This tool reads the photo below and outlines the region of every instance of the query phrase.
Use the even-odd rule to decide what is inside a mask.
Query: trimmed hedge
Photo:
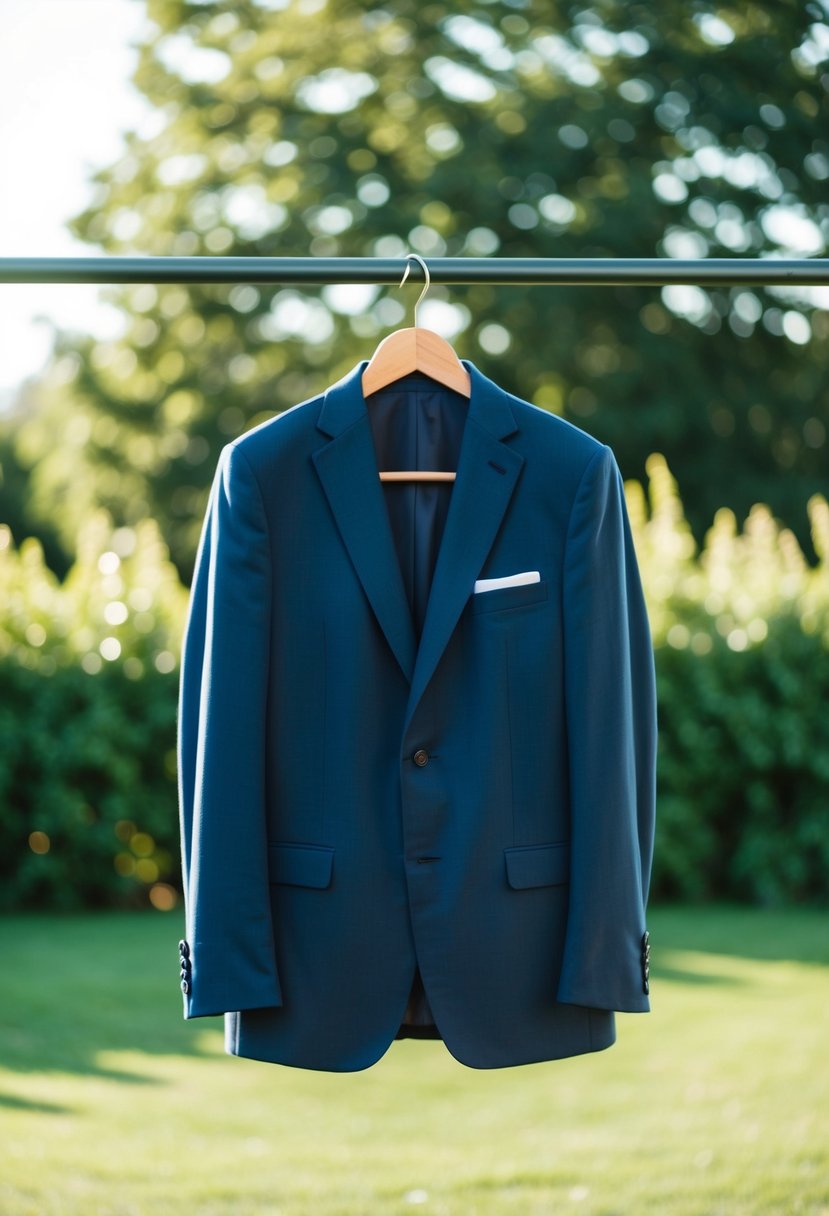
[[[755,903],[829,902],[829,719],[822,704],[829,687],[829,504],[819,495],[807,504],[818,565],[810,567],[790,531],[780,528],[763,505],[754,507],[741,533],[731,512],[721,511],[698,554],[671,475],[661,456],[648,463],[648,490],[629,482],[628,501],[656,651],[660,725],[657,840],[652,891],[655,898],[734,899]],[[180,893],[175,746],[178,658],[188,598],[153,522],[113,531],[107,514],[98,512],[79,536],[77,560],[62,586],[50,574],[37,541],[26,539],[16,551],[7,528],[0,533],[0,908],[66,908],[147,903],[171,908]]]
[[[45,564],[40,543],[29,537],[15,550],[8,528],[0,527],[0,909],[144,905],[150,899],[158,908],[174,907],[180,887],[176,782],[175,731],[180,641],[188,598],[153,520],[115,530],[106,511],[91,516],[78,538],[76,561],[61,585]]]
[[[137,681],[124,675],[122,667],[109,666],[93,676],[76,666],[61,668],[47,676],[7,661],[0,666],[0,909],[45,908],[65,910],[89,907],[144,905],[149,897],[161,909],[174,906],[180,884],[176,790],[175,725],[177,682],[175,673],[150,672]]]
[[[798,617],[791,615],[772,619],[763,645],[734,652],[723,638],[714,637],[711,651],[700,656],[687,649],[660,648],[656,655],[659,704],[658,820],[653,882],[654,896],[690,899],[727,898],[759,904],[829,901],[829,715],[824,711],[829,684],[829,652],[815,635],[804,633]]]

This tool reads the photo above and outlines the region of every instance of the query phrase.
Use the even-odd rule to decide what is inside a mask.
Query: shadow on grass
[[[823,966],[829,965],[829,909],[811,908],[762,908],[739,905],[673,905],[663,904],[650,907],[648,917],[654,961],[659,949],[690,951],[768,962],[793,962]],[[696,982],[703,978],[695,974],[677,974],[676,978]],[[720,977],[703,977],[717,983]]]
[[[38,1113],[53,1114],[68,1114],[73,1112],[74,1108],[54,1103],[29,1100],[13,1095],[4,1094],[0,1091],[0,1108]]]
[[[203,1046],[205,1030],[223,1031],[221,1017],[184,1023],[180,988],[178,942],[182,932],[179,916],[148,912],[103,912],[95,914],[5,916],[0,922],[0,967],[3,975],[4,997],[0,1011],[0,1065],[11,1071],[74,1073],[138,1085],[159,1084],[152,1071],[151,1058],[166,1055],[200,1057],[216,1054]],[[143,1054],[147,1065],[133,1070],[108,1064],[106,1056],[126,1052]]]
[[[744,979],[731,975],[707,973],[668,965],[663,965],[655,960],[652,973],[654,978],[657,982],[664,981],[694,986],[725,986],[733,988],[745,987],[748,983]]]
[[[179,981],[178,941],[183,931],[181,915],[147,911],[7,916],[0,919],[0,969],[5,993],[0,1008],[0,1064],[11,1071],[74,1073],[139,1085],[162,1084],[153,1073],[152,1059],[163,1056],[212,1057],[223,1054],[223,1020],[218,1017],[184,1022]],[[719,906],[662,906],[649,909],[648,922],[652,940],[654,977],[694,985],[740,986],[739,977],[685,967],[670,954],[684,951],[757,960],[788,961],[823,966],[829,962],[829,913],[803,909],[772,910]],[[138,1057],[134,1071],[115,1058],[125,1052]]]

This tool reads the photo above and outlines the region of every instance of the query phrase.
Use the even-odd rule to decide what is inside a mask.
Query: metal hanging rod
[[[428,263],[432,283],[462,284],[661,285],[829,285],[829,259],[745,258],[678,259],[666,258],[490,258],[431,258]],[[399,284],[405,258],[335,257],[106,257],[90,258],[0,258],[0,283],[160,283]],[[412,282],[424,279],[422,269],[412,268]]]

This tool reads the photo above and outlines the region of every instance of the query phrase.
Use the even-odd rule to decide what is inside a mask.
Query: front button
[[[414,753],[413,758],[414,762],[419,766],[423,766],[427,764],[429,760],[429,754],[423,749],[419,749]]]

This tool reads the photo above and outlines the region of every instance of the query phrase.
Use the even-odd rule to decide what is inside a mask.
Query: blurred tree
[[[110,254],[192,255],[537,256],[804,256],[824,253],[829,224],[828,41],[825,6],[817,0],[637,0],[483,0],[464,11],[446,3],[411,0],[146,0],[147,20],[134,84],[158,107],[153,128],[126,135],[123,157],[96,175],[92,202],[72,224],[73,233]],[[756,288],[522,288],[434,287],[420,317],[504,387],[576,422],[614,447],[626,476],[641,477],[647,452],[664,452],[677,476],[698,538],[723,503],[743,516],[755,501],[767,501],[809,547],[805,502],[826,483],[829,323],[816,291]],[[90,509],[101,504],[123,525],[156,516],[184,580],[189,580],[206,494],[220,446],[245,429],[319,391],[371,352],[387,330],[408,323],[419,288],[414,275],[403,291],[354,287],[138,286],[107,291],[124,315],[123,338],[102,343],[59,337],[56,382],[39,412],[15,436],[17,456],[29,469],[33,511],[57,524],[67,547]]]
[[[61,538],[54,515],[47,510],[37,508],[30,495],[31,471],[20,461],[24,445],[21,441],[20,432],[27,420],[32,418],[40,408],[39,399],[49,377],[40,380],[32,376],[22,384],[17,393],[13,409],[0,416],[0,520],[10,528],[12,534],[19,537],[36,536],[42,545],[49,568],[62,580],[70,568],[72,556],[67,540],[76,538]],[[34,428],[35,437],[39,428]]]

